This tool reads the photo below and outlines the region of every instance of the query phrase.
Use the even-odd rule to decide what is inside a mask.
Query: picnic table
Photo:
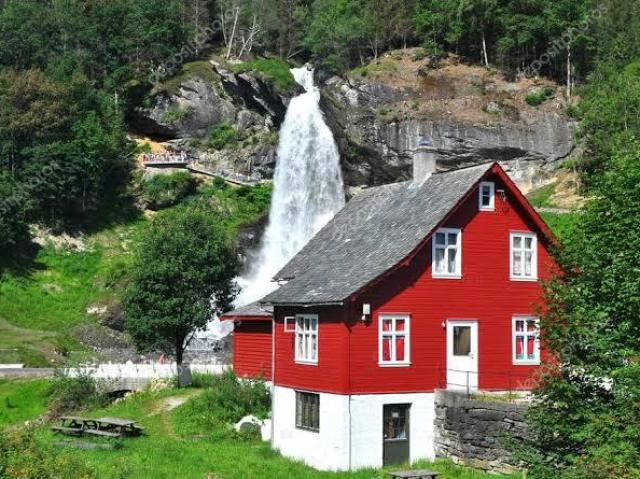
[[[60,418],[61,422],[61,426],[52,427],[53,431],[59,433],[78,436],[85,435],[91,435],[100,437],[115,438],[126,436],[138,436],[145,432],[143,428],[137,425],[135,421],[126,419],[107,417],[97,419],[74,416],[64,416]]]
[[[389,473],[392,478],[397,479],[436,479],[440,473],[435,471],[429,470],[407,470],[405,471],[398,471]]]

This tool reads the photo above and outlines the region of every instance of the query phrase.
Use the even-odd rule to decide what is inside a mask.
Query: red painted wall
[[[260,377],[270,379],[272,374],[271,370],[272,366],[272,349],[271,320],[253,320],[249,321],[242,321],[235,326],[233,336],[233,369],[236,375],[242,377]]]
[[[337,307],[307,308],[300,308],[296,309],[275,307],[275,352],[276,368],[274,381],[277,385],[324,392],[348,393],[348,332],[347,319],[344,308]],[[318,346],[319,344],[318,365],[299,364],[295,363],[295,352],[294,347],[295,333],[284,332],[284,317],[297,313],[319,314]]]
[[[512,364],[512,316],[517,315],[535,315],[541,306],[541,282],[511,282],[509,269],[510,253],[510,231],[532,231],[538,233],[538,275],[540,279],[549,277],[553,263],[543,238],[509,194],[504,202],[496,192],[495,212],[478,211],[478,197],[476,189],[443,226],[462,228],[462,279],[435,279],[431,277],[431,242],[427,243],[410,264],[401,268],[364,293],[351,304],[342,308],[324,309],[320,316],[319,337],[319,367],[296,365],[293,361],[293,333],[282,333],[282,316],[297,312],[316,313],[312,308],[297,310],[276,308],[276,384],[328,392],[379,393],[431,391],[446,386],[446,331],[442,325],[448,319],[469,319],[478,321],[479,353],[479,387],[486,390],[527,389],[531,387],[529,379],[537,367]],[[378,367],[378,315],[385,313],[409,313],[411,317],[411,365],[407,367]],[[368,323],[361,323],[358,318],[362,303],[371,303],[372,315]],[[497,191],[504,187],[495,177]]]

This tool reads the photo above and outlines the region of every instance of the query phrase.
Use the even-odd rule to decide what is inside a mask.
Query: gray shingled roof
[[[250,317],[248,316],[263,317],[270,318],[273,314],[273,307],[268,305],[261,306],[259,302],[255,302],[238,308],[230,312],[226,313],[222,315],[223,318],[240,317]]]
[[[283,304],[324,304],[339,303],[400,262],[411,253],[431,231],[490,169],[492,165],[486,164],[479,166],[435,174],[420,185],[409,182],[396,183],[368,189],[357,195],[278,273],[274,279],[290,281],[262,299],[260,303]]]

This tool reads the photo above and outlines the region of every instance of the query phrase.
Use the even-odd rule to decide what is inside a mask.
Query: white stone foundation
[[[285,456],[302,461],[315,468],[322,470],[351,470],[369,467],[380,468],[383,464],[383,405],[388,404],[411,404],[410,417],[410,455],[411,461],[434,458],[434,429],[435,409],[433,393],[355,395],[343,395],[320,393],[320,431],[316,433],[295,428],[295,389],[276,386],[274,390],[273,429],[272,445]]]

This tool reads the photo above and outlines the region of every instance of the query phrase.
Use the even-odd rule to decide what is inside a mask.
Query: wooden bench
[[[409,470],[405,471],[401,471],[391,472],[389,474],[392,478],[397,479],[436,479],[440,473],[435,471],[427,470]]]
[[[67,427],[60,427],[56,426],[51,428],[51,430],[57,433],[65,434],[70,435],[81,435],[83,431],[82,430],[81,428]]]
[[[117,433],[99,430],[91,429],[85,429],[82,434],[104,437],[113,438],[117,438],[121,437],[121,434]]]

